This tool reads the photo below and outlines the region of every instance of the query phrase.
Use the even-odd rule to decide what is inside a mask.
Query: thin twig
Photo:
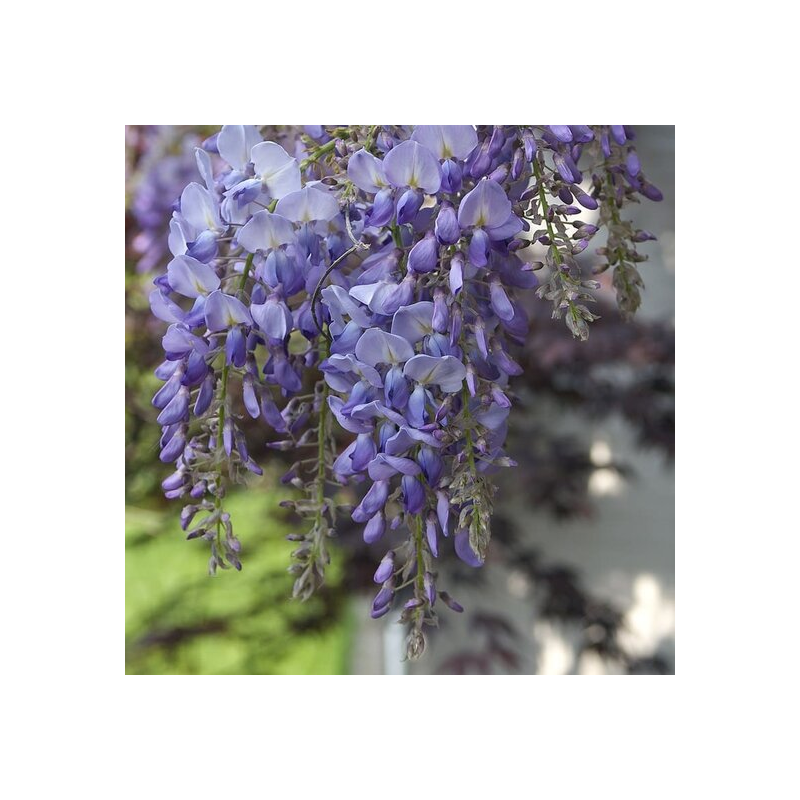
[[[330,342],[332,338],[328,332],[324,331],[320,323],[317,318],[315,307],[321,290],[322,285],[325,280],[335,268],[336,266],[359,248],[355,245],[346,251],[332,263],[321,277],[313,293],[311,303],[311,310],[312,318],[319,332]]]
[[[321,324],[318,320],[316,313],[316,306],[323,283],[337,265],[351,254],[357,250],[364,250],[369,249],[369,245],[355,238],[352,229],[349,212],[349,203],[345,207],[345,217],[346,229],[350,239],[353,243],[353,247],[350,248],[332,263],[321,277],[313,293],[311,303],[311,310],[312,318],[319,332],[330,342],[332,338],[328,332],[324,331]]]

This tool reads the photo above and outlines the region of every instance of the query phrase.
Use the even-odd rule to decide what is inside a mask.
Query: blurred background
[[[188,181],[198,180],[192,149],[220,127],[127,126],[125,133],[126,187],[126,672],[139,674],[672,674],[674,669],[674,127],[636,127],[636,145],[647,177],[663,191],[664,202],[630,206],[627,214],[659,239],[640,247],[650,258],[641,268],[646,287],[636,321],[624,324],[616,311],[610,273],[600,276],[598,319],[586,344],[574,341],[562,322],[550,320],[549,304],[529,296],[526,306],[533,320],[527,345],[519,358],[526,371],[511,384],[518,397],[510,418],[509,453],[520,465],[500,474],[490,554],[483,569],[473,570],[450,555],[441,559],[441,584],[467,609],[460,615],[443,609],[422,661],[402,662],[404,632],[392,614],[371,621],[372,575],[384,549],[364,545],[357,525],[340,530],[324,590],[306,604],[290,600],[292,578],[286,570],[293,545],[283,539],[295,522],[278,504],[293,493],[278,481],[290,462],[255,438],[250,450],[265,469],[264,476],[232,491],[228,502],[242,546],[243,571],[207,576],[207,550],[201,542],[187,542],[177,522],[181,503],[164,501],[159,483],[171,470],[158,460],[159,428],[149,399],[161,383],[152,374],[161,359],[164,324],[150,315],[147,295],[169,259],[165,236],[173,204]],[[262,132],[290,149],[300,127],[267,126]],[[592,247],[582,258],[587,272],[593,267]]]

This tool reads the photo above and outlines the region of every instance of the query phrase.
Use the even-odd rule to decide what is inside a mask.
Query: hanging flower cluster
[[[250,126],[226,126],[196,151],[200,179],[185,186],[170,224],[169,247],[173,257],[150,297],[153,314],[170,324],[162,341],[166,357],[155,373],[165,382],[153,399],[163,430],[160,459],[177,467],[162,484],[167,497],[186,500],[180,520],[189,538],[204,538],[211,546],[210,569],[240,567],[240,547],[224,504],[226,485],[262,468],[251,458],[234,401],[283,437],[272,447],[310,453],[293,465],[283,480],[304,493],[290,504],[308,524],[294,539],[295,596],[307,599],[322,582],[339,510],[325,488],[337,482],[365,483],[363,498],[351,513],[367,542],[387,541],[387,551],[376,570],[372,617],[384,616],[400,599],[409,657],[418,657],[425,648],[424,626],[436,623],[436,600],[459,612],[463,608],[437,585],[437,559],[450,549],[471,567],[483,565],[489,543],[494,471],[514,464],[504,453],[511,378],[522,371],[511,353],[527,336],[528,321],[518,296],[534,288],[576,337],[585,339],[596,316],[588,307],[598,282],[584,279],[576,260],[602,226],[608,229],[603,268],[612,266],[621,310],[634,313],[642,284],[636,244],[654,238],[621,218],[621,208],[641,196],[657,201],[661,193],[645,179],[627,126],[464,126],[307,127],[293,156]],[[524,251],[537,242],[543,261],[524,260]],[[579,221],[581,209],[597,210],[597,225]],[[215,172],[209,153],[217,154],[227,167]],[[545,266],[548,278],[540,284],[535,271]],[[343,434],[349,443],[337,451]]]

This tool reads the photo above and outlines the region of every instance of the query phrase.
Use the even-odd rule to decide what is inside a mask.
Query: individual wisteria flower
[[[233,398],[241,397],[246,414],[280,435],[270,446],[300,454],[282,480],[303,495],[287,502],[307,524],[293,535],[294,596],[307,599],[323,581],[337,520],[336,484],[361,485],[361,499],[350,512],[367,542],[386,548],[376,571],[372,617],[382,617],[396,607],[408,628],[407,657],[418,658],[426,648],[425,627],[437,624],[436,599],[457,612],[462,606],[439,587],[438,559],[455,557],[475,568],[489,558],[495,471],[514,464],[505,454],[506,422],[514,397],[510,380],[521,372],[512,352],[528,336],[528,320],[519,296],[530,289],[553,303],[553,317],[563,317],[574,336],[585,339],[595,316],[588,308],[596,282],[584,278],[578,256],[602,227],[610,233],[600,253],[615,270],[613,281],[624,313],[635,311],[641,285],[636,244],[653,237],[622,220],[621,209],[638,195],[657,200],[659,192],[644,177],[629,128],[622,126],[312,126],[293,155],[251,126],[226,126],[196,154],[200,181],[189,181],[172,216],[169,245],[173,258],[150,296],[153,313],[169,325],[163,341],[166,359],[155,372],[164,383],[153,399],[162,429],[161,460],[175,463],[175,472],[163,482],[166,496],[186,501],[180,521],[189,538],[204,538],[211,546],[210,570],[241,566],[241,548],[223,503],[228,485],[262,469],[250,456]],[[578,219],[581,209],[598,212],[594,223]],[[540,285],[534,271],[547,266],[548,275]],[[217,153],[224,168],[216,169],[207,152]]]

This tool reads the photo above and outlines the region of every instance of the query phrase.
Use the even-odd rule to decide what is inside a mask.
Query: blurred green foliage
[[[173,507],[160,511],[130,506],[126,510],[126,673],[130,674],[346,674],[350,638],[350,621],[336,558],[329,569],[326,590],[304,604],[290,600],[292,577],[285,571],[293,545],[283,538],[290,529],[288,521],[280,518],[278,503],[287,493],[276,491],[277,475],[258,480],[249,489],[230,496],[226,505],[237,522],[237,531],[243,543],[243,572],[225,571],[212,578],[206,572],[208,550],[203,541],[186,542]]]

